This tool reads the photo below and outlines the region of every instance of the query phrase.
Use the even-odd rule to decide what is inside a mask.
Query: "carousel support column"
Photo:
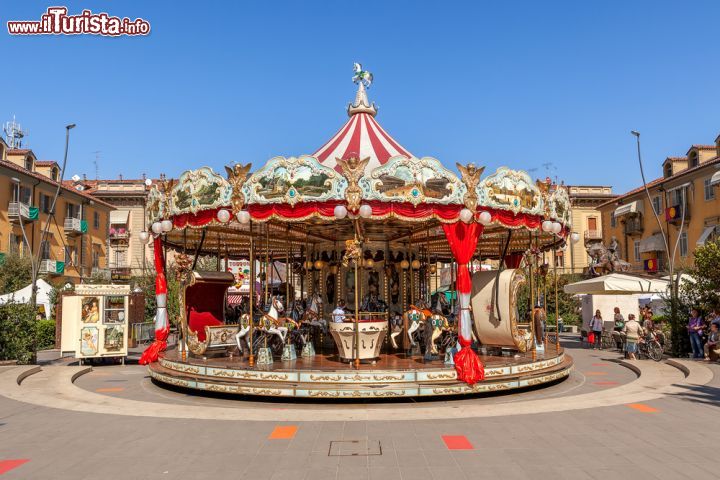
[[[248,362],[250,367],[254,367],[255,361],[253,346],[254,324],[254,307],[256,296],[256,280],[254,246],[253,223],[252,225],[252,219],[249,224],[250,232],[249,254],[250,270],[250,284],[249,325],[249,358]]]
[[[362,261],[362,254],[360,254],[359,258],[356,258],[354,264],[354,273],[355,285],[354,292],[355,314],[355,359],[354,363],[357,370],[360,366],[360,341],[359,318],[360,313],[359,310],[359,290],[358,286],[359,274],[359,262]],[[362,251],[362,246],[360,246],[360,251]],[[356,240],[357,242],[357,235]]]
[[[285,283],[286,287],[285,298],[285,306],[287,318],[291,318],[290,301],[290,283],[289,274],[290,270],[289,261],[290,241],[289,243],[290,234],[289,227],[286,231],[285,268]],[[295,346],[291,341],[291,336],[289,331],[286,338],[286,344],[283,350],[282,360],[287,361],[297,360],[297,356]]]
[[[263,269],[264,275],[264,303],[266,306],[269,300],[268,293],[269,275],[268,277],[269,254],[269,223],[265,222],[265,227],[266,238],[265,247],[265,260]],[[272,275],[272,270],[269,274]]]
[[[543,278],[543,300],[542,307],[545,314],[545,325],[544,345],[547,345],[548,341],[547,322],[548,309],[547,307],[548,303],[547,298],[547,287],[548,273],[544,267],[545,274]],[[542,263],[545,265],[545,261]]]
[[[216,267],[216,271],[220,272],[221,268],[221,246],[220,235],[218,232],[217,239],[217,250]]]
[[[559,301],[558,287],[557,264],[557,252],[554,252],[554,283],[555,305],[556,333],[556,351],[559,352],[560,344],[559,337],[560,333],[559,314]]]

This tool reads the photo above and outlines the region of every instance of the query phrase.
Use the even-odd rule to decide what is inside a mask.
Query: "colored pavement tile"
[[[1,475],[20,466],[29,461],[29,459],[12,459],[10,460],[0,460],[0,475]]]
[[[583,373],[587,376],[603,376],[608,375],[608,372],[596,371],[588,371]]]
[[[121,392],[125,390],[125,388],[123,387],[112,387],[110,388],[99,388],[95,390],[98,393],[104,393]]]
[[[632,404],[627,404],[627,406],[634,409],[644,413],[651,413],[658,412],[659,410],[653,407],[651,407],[645,404],[639,403],[636,403]]]
[[[288,425],[286,426],[276,426],[270,435],[268,439],[293,439],[298,429],[298,427],[294,425]]]
[[[467,438],[463,435],[443,435],[442,438],[446,445],[449,450],[473,450],[474,448]]]
[[[594,367],[602,366],[606,366],[609,364],[605,363],[592,363],[593,368]]]

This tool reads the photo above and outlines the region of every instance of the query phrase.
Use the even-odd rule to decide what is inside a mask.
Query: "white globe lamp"
[[[365,204],[359,207],[359,213],[362,218],[370,218],[372,215],[372,207],[369,205]]]
[[[217,219],[222,223],[227,223],[230,219],[231,214],[228,210],[224,209],[220,209],[217,213]]]
[[[173,228],[173,224],[171,220],[163,220],[161,223],[161,228],[163,232],[170,232]]]
[[[465,223],[470,223],[473,219],[473,215],[472,211],[466,208],[463,208],[460,212],[459,216],[460,216],[461,221]]]
[[[159,222],[154,222],[151,227],[152,232],[156,234],[161,234],[162,232],[162,224]]]
[[[339,220],[343,219],[347,216],[348,212],[346,207],[343,205],[337,205],[334,209],[334,214],[335,218]]]
[[[492,216],[489,212],[485,211],[482,211],[479,215],[479,222],[484,225],[486,225],[490,224],[492,220]]]

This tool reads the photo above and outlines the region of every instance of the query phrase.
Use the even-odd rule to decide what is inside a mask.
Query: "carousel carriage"
[[[458,165],[460,177],[432,157],[416,157],[401,146],[376,122],[377,107],[368,101],[364,83],[359,81],[356,99],[348,108],[349,119],[342,129],[313,155],[274,158],[250,174],[250,164],[226,167],[227,178],[206,167],[182,173],[177,180],[165,180],[151,187],[147,222],[154,235],[158,295],[164,295],[164,251],[170,249],[189,256],[214,255],[219,262],[242,258],[250,261],[250,294],[264,305],[276,305],[272,286],[282,281],[287,291],[279,305],[265,313],[252,301],[240,325],[223,326],[222,304],[227,273],[195,272],[185,264],[175,267],[192,294],[185,294],[180,339],[176,348],[164,351],[168,321],[161,301],[155,343],[143,356],[154,378],[162,382],[246,394],[323,397],[444,395],[524,386],[507,360],[479,353],[481,346],[513,351],[530,376],[524,384],[542,383],[566,376],[572,364],[557,342],[538,358],[534,323],[522,321],[517,305],[518,291],[539,269],[540,255],[564,247],[571,233],[569,200],[566,188],[546,181],[533,181],[527,173],[502,167],[482,179],[484,168]],[[437,296],[431,310],[431,292],[439,287],[439,274],[444,265],[451,269],[458,302],[454,309],[455,322],[450,323]],[[206,357],[216,330],[231,333],[237,349],[220,342],[227,351],[224,359]],[[480,260],[496,261],[499,269],[472,275],[467,265]],[[345,322],[332,322],[331,310],[342,301],[348,305]],[[287,331],[302,332],[303,343],[301,360]],[[263,345],[274,334],[285,344],[281,354]],[[177,373],[197,372],[204,376],[202,382],[176,378]],[[348,373],[348,361],[366,375]],[[209,382],[208,377],[224,378],[222,385]],[[301,315],[294,308],[302,302],[307,305]],[[227,387],[228,377],[242,383]],[[334,340],[334,348],[328,350],[327,339]],[[262,282],[260,292],[255,287],[256,278]]]

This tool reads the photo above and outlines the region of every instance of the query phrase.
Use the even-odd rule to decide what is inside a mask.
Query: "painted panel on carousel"
[[[548,200],[548,209],[550,218],[554,219],[566,226],[570,227],[572,224],[572,219],[569,195],[566,187],[559,185],[550,193]]]
[[[332,200],[343,200],[347,182],[343,176],[333,169],[320,164],[314,157],[307,156],[299,157],[276,157],[268,161],[265,166],[256,172],[249,178],[244,187],[245,194],[248,202],[261,204],[278,203],[286,203],[292,205],[301,202],[320,202]]]
[[[480,182],[477,189],[477,193],[479,205],[504,210],[509,210],[516,214],[521,212],[533,215],[542,215],[544,211],[544,203],[542,195],[539,189],[526,172],[518,170],[512,170],[506,167],[499,167],[495,173],[487,177]]]
[[[403,156],[392,157],[386,164],[376,168],[360,180],[360,185],[365,199],[396,202],[407,202],[417,205],[421,203],[435,203],[439,204],[462,203],[466,190],[465,186],[455,174],[441,165],[439,161],[431,157],[415,158],[407,158]]]
[[[161,180],[152,185],[148,192],[146,212],[147,222],[149,225],[156,221],[166,218],[169,211],[169,193],[177,181],[173,179],[169,179],[167,180]]]
[[[186,213],[196,213],[202,210],[210,210],[231,204],[232,192],[232,187],[225,178],[217,174],[210,167],[203,167],[199,169],[186,171],[181,174],[176,185],[172,189],[170,193],[171,206],[169,211],[173,216]]]

